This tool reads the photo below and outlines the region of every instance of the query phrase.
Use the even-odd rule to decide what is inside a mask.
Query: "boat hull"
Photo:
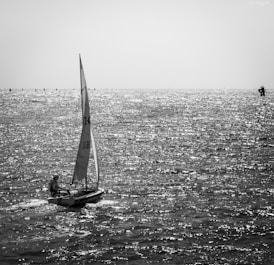
[[[51,197],[48,200],[49,204],[50,203],[66,207],[72,207],[83,206],[87,203],[95,203],[102,199],[101,198],[105,190],[99,189],[95,191],[93,190],[89,191],[85,191],[77,195],[70,195]]]

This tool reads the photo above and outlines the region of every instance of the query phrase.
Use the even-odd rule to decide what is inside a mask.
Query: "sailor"
[[[49,190],[51,194],[52,197],[59,195],[61,195],[60,192],[61,190],[65,190],[59,186],[58,182],[59,176],[56,174],[54,174],[52,179],[49,183]]]

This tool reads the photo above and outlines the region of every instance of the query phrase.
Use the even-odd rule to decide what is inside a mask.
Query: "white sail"
[[[90,120],[90,111],[89,104],[87,87],[83,68],[80,56],[80,68],[81,88],[81,92],[82,114],[82,130],[79,147],[75,166],[74,171],[72,182],[73,183],[80,181],[84,179],[86,180],[86,187],[87,185],[87,172],[90,150],[92,146],[94,158],[96,171],[97,183],[97,187],[99,180],[99,167],[94,136],[92,130]]]

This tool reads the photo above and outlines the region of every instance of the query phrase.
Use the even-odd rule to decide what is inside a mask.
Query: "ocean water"
[[[81,127],[80,90],[45,89],[1,89],[0,94],[1,162],[0,183],[0,264],[139,264],[268,264],[274,264],[274,92],[266,91],[266,97],[260,97],[258,91],[212,90],[198,90],[189,92],[178,90],[97,89],[89,91],[92,120],[98,147],[102,179],[101,186],[106,192],[100,202],[76,209],[69,209],[47,203],[48,194],[47,186],[52,174],[58,173],[64,185],[70,182],[79,142]],[[90,170],[91,180],[94,172],[91,160]]]

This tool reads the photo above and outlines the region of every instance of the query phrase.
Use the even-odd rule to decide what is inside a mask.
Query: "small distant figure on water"
[[[259,88],[258,91],[260,94],[260,96],[265,96],[265,91],[264,86],[261,86],[260,90]]]
[[[64,188],[60,187],[58,183],[59,177],[57,174],[55,174],[52,179],[49,183],[49,190],[51,194],[52,197],[59,196],[57,195],[62,195],[69,194],[69,191],[65,190]]]

